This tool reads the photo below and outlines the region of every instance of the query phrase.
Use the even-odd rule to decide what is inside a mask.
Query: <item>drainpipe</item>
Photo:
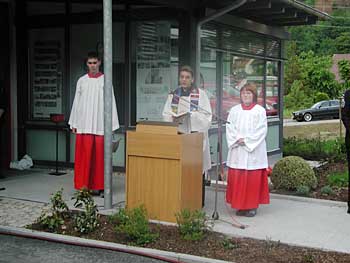
[[[103,0],[103,19],[104,53],[104,209],[111,209],[112,207],[112,141],[112,0]]]
[[[199,85],[200,76],[200,72],[201,50],[201,27],[203,24],[213,20],[229,12],[238,8],[248,2],[250,0],[237,0],[232,4],[219,10],[208,16],[202,18],[198,20],[196,34],[197,34],[196,39],[196,76],[195,80]],[[218,121],[218,134],[217,151],[218,155],[217,162],[217,168],[215,192],[215,198],[214,211],[212,217],[215,221],[219,219],[219,215],[217,211],[218,191],[218,183],[219,175],[222,170],[222,161],[221,163],[222,157],[222,132],[221,128],[222,124],[221,115],[219,111],[216,113]],[[220,159],[220,172],[218,172],[218,163]],[[241,224],[239,227],[244,228]]]

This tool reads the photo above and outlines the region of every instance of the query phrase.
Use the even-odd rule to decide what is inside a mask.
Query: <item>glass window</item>
[[[51,1],[53,2],[35,1],[27,1],[27,13],[29,16],[36,15],[58,14],[64,14],[65,12],[65,3],[63,2],[59,2]]]
[[[268,118],[269,117],[274,117],[278,116],[279,112],[279,62],[267,61],[266,64],[266,101],[265,106]]]
[[[200,87],[205,90],[210,101],[211,106],[214,116],[212,119],[214,123],[216,120],[215,116],[216,112],[216,103],[217,91],[216,86],[217,88],[216,79],[216,54],[215,50],[209,49],[205,49],[203,50],[202,51],[201,57],[200,80]]]
[[[133,62],[133,79],[136,79],[136,84],[133,88],[136,92],[136,105],[132,103],[132,125],[135,125],[138,120],[162,120],[162,112],[169,93],[171,91],[176,89],[178,85],[178,29],[177,25],[169,21],[150,21],[148,22],[139,22],[134,24],[133,37],[133,44],[136,45],[132,49],[134,53],[132,58]],[[133,112],[136,106],[136,116]],[[132,93],[132,98],[135,96]]]
[[[103,6],[102,2],[97,4],[93,3],[72,3],[71,5],[72,9],[72,13],[86,13],[101,12],[103,8]]]
[[[30,119],[39,119],[46,120],[50,118],[50,114],[58,113],[56,114],[64,113],[64,107],[63,76],[63,71],[65,63],[64,46],[64,29],[56,28],[52,28],[48,29],[33,29],[29,31],[29,45],[30,49],[29,53],[30,91]]]
[[[263,60],[245,57],[231,55],[226,53],[223,60],[222,93],[222,110],[221,115],[224,119],[227,118],[230,109],[234,106],[240,103],[240,91],[243,86],[247,83],[251,83],[256,85],[258,94],[258,104],[264,106],[264,62]]]
[[[327,100],[326,102],[322,102],[320,106],[320,108],[328,107],[329,106],[329,102]]]
[[[339,107],[339,101],[337,100],[333,100],[329,103],[331,103],[331,106],[335,106]]]
[[[103,28],[102,24],[80,24],[78,25],[72,25],[71,50],[70,65],[71,65],[70,102],[69,113],[75,95],[76,83],[80,77],[87,73],[87,68],[85,62],[86,57],[88,52],[92,51],[96,51],[103,60]],[[123,23],[113,23],[113,86],[117,107],[119,121],[121,125],[124,125],[125,100],[124,98],[125,94],[124,90],[125,60],[125,48],[124,43],[125,27]],[[103,63],[102,61],[101,70],[103,73]]]

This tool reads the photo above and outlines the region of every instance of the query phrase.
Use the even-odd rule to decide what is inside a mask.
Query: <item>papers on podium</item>
[[[173,118],[173,122],[177,124],[178,126],[178,132],[181,133],[186,134],[190,134],[191,132],[191,116],[190,112],[182,112],[184,113],[176,114],[174,113],[172,114]]]

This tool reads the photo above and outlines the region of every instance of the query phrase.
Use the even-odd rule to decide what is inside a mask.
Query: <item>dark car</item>
[[[322,101],[318,102],[311,107],[312,108],[300,110],[292,113],[292,118],[298,121],[306,121],[308,122],[314,119],[328,119],[339,118],[339,100],[325,100],[327,101]]]

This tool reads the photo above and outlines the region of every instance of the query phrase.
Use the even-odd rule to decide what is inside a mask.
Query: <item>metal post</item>
[[[112,0],[103,0],[103,19],[104,51],[104,116],[104,209],[111,209],[112,207],[112,141]]]
[[[342,138],[342,124],[343,126],[342,121],[342,97],[340,97],[339,100],[339,140],[343,139]]]

